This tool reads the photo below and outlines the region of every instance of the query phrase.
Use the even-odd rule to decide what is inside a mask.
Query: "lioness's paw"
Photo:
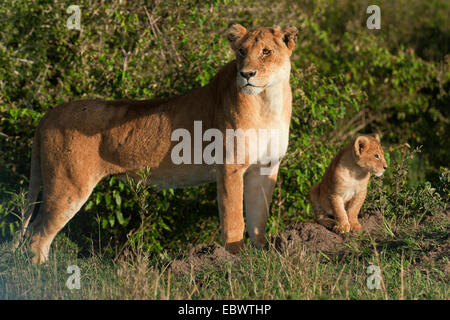
[[[225,249],[229,252],[233,254],[237,254],[244,248],[244,244],[243,240],[240,241],[228,243],[225,244]]]
[[[254,246],[259,249],[265,248],[267,246],[267,242],[265,238],[260,238],[256,239],[253,239],[252,242],[253,246]]]

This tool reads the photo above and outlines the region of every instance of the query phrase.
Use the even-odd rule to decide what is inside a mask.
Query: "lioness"
[[[326,171],[321,182],[313,186],[310,191],[310,198],[316,217],[317,222],[329,228],[333,228],[335,232],[361,231],[362,227],[358,221],[358,215],[367,193],[367,188],[371,173],[378,177],[382,175],[386,169],[387,165],[379,137],[376,133],[375,137],[369,136],[359,136],[335,157]]]
[[[30,226],[32,239],[31,248],[35,255],[34,262],[41,263],[47,260],[50,246],[55,236],[80,209],[100,180],[111,175],[134,176],[144,167],[150,168],[150,184],[161,188],[193,186],[215,181],[217,185],[217,194],[223,244],[228,251],[235,253],[242,249],[244,229],[243,201],[245,205],[248,233],[254,245],[261,246],[265,244],[265,226],[269,211],[270,201],[277,176],[278,166],[287,149],[292,97],[289,81],[291,64],[290,59],[296,40],[297,30],[293,27],[259,28],[248,32],[242,25],[234,25],[228,30],[227,38],[237,57],[221,69],[208,85],[181,96],[143,101],[110,101],[88,100],[65,103],[49,111],[40,122],[35,133],[32,152],[30,185],[28,199],[30,203],[35,202],[43,185],[42,203],[37,216]],[[182,127],[194,135],[194,121],[201,121],[203,129],[214,128],[225,134],[226,129],[249,129],[270,128],[279,130],[279,152],[272,157],[276,164],[271,175],[260,175],[262,153],[257,154],[257,163],[250,163],[247,148],[244,163],[206,164],[174,164],[171,158],[171,151],[176,143],[171,138],[173,131]],[[24,231],[28,226],[33,208],[26,213]]]

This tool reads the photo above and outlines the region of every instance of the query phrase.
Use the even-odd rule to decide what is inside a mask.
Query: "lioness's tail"
[[[28,193],[27,198],[27,205],[28,207],[22,221],[22,227],[18,237],[13,244],[13,250],[15,250],[18,246],[25,234],[34,210],[35,205],[39,194],[42,183],[41,175],[40,152],[40,131],[38,126],[34,136],[32,150],[31,161],[30,180]]]

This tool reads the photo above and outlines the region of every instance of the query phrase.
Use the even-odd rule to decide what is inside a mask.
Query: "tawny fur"
[[[32,158],[29,202],[36,201],[41,185],[43,189],[42,203],[37,216],[30,227],[35,262],[43,262],[48,258],[49,248],[55,236],[82,207],[99,181],[110,175],[133,176],[144,167],[150,167],[150,184],[163,188],[191,186],[216,181],[223,243],[230,252],[238,252],[242,246],[244,230],[243,203],[245,198],[248,232],[254,244],[261,246],[265,244],[264,231],[273,189],[277,178],[278,164],[271,175],[264,176],[259,173],[261,163],[251,164],[247,161],[243,164],[187,164],[175,165],[171,159],[171,150],[178,142],[171,142],[171,134],[175,129],[185,128],[194,136],[194,121],[202,121],[203,132],[210,128],[219,129],[225,138],[225,129],[271,128],[280,130],[282,134],[278,143],[281,147],[275,162],[279,163],[287,149],[292,97],[289,83],[290,59],[297,33],[296,28],[260,28],[250,32],[240,25],[235,25],[228,31],[228,38],[237,58],[224,66],[209,84],[182,96],[144,101],[114,101],[88,100],[65,103],[49,111],[40,122],[35,134]],[[257,72],[247,82],[240,72]],[[29,221],[33,208],[27,214],[25,228]]]
[[[326,171],[321,182],[313,186],[310,191],[310,198],[316,217],[316,221],[328,228],[332,228],[337,232],[359,231],[362,229],[358,219],[358,215],[367,193],[367,188],[371,174],[378,176],[382,175],[387,167],[386,161],[384,157],[384,153],[380,143],[378,135],[374,137],[370,136],[359,136],[335,157]]]

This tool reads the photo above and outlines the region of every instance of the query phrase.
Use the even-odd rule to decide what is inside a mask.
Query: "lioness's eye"
[[[377,154],[374,155],[376,159],[379,159],[379,155]]]
[[[246,50],[242,49],[239,49],[239,53],[241,56],[245,56],[246,54]]]
[[[267,56],[271,54],[271,50],[267,49],[263,49],[262,54],[265,56]]]

